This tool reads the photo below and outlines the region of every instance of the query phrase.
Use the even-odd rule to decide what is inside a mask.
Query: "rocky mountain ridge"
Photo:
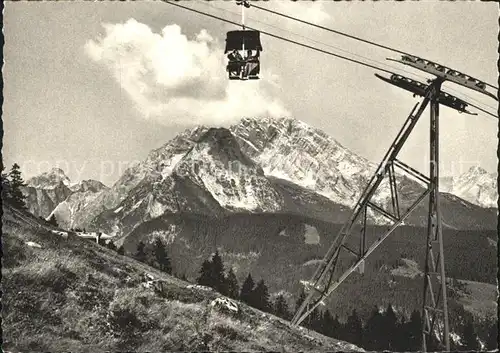
[[[71,202],[66,200],[72,196],[72,200],[83,198],[81,194],[88,195],[83,199],[91,198],[108,189],[106,186],[99,181],[93,180],[86,180],[76,183],[72,183],[63,170],[59,168],[54,168],[46,172],[31,178],[26,181],[26,186],[21,190],[27,199],[28,210],[36,216],[46,218],[50,217],[57,207],[64,207],[60,204]],[[70,224],[61,217],[60,220],[66,225]]]
[[[484,169],[478,166],[474,166],[462,174],[456,177],[446,177],[441,179],[441,191],[450,193],[476,205],[483,207],[494,208],[498,208],[498,196],[497,179],[498,175],[495,173],[489,173]]]
[[[186,130],[159,148],[152,151],[145,160],[126,170],[122,177],[110,188],[97,193],[89,193],[75,197],[62,204],[55,213],[67,225],[96,228],[105,232],[122,236],[131,231],[138,224],[168,213],[188,212],[218,216],[241,212],[297,212],[308,213],[310,208],[300,195],[310,194],[316,204],[328,205],[326,209],[352,208],[375,169],[374,164],[350,151],[325,133],[295,119],[245,118],[228,129],[200,126]],[[476,216],[481,217],[481,209],[452,195],[444,194],[443,203],[450,209],[444,217],[447,226],[459,229],[470,226],[475,229]],[[423,186],[402,174],[397,176],[401,205],[408,206],[424,191]],[[387,210],[390,204],[390,187],[385,181],[374,197],[375,203]],[[408,220],[409,224],[423,224],[426,220],[425,203]],[[387,220],[372,213],[369,221],[376,224],[386,224]],[[321,218],[344,222],[332,215],[323,214]]]

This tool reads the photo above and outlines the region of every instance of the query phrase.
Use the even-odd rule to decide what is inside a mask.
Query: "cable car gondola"
[[[242,24],[243,30],[235,30],[227,33],[226,40],[225,54],[229,53],[228,57],[229,61],[226,70],[228,72],[230,80],[236,80],[259,79],[260,67],[260,53],[263,49],[260,39],[260,32],[255,30],[245,30],[244,24]],[[236,3],[245,7],[250,7],[247,1],[240,1]],[[243,21],[243,11],[242,13],[242,23]]]
[[[259,58],[262,47],[260,40],[260,32],[251,30],[236,30],[227,33],[226,41],[225,54],[229,54],[228,56],[229,62],[227,66],[227,70],[229,74],[229,79],[237,79],[241,80],[252,79],[258,79],[260,71],[260,62]]]

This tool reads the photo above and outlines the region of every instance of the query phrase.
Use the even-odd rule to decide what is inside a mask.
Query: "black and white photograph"
[[[43,352],[411,352],[498,351],[498,275],[499,25],[500,7],[496,1],[162,0],[7,0],[3,5],[2,169],[1,174],[2,226],[2,351],[8,353]]]

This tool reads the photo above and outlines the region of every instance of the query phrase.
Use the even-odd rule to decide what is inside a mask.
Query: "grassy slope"
[[[284,215],[237,215],[220,220],[215,220],[201,216],[185,215],[164,217],[141,225],[124,241],[127,251],[134,251],[137,242],[141,239],[162,235],[171,241],[169,252],[176,271],[185,273],[193,279],[197,276],[201,263],[217,247],[221,251],[224,262],[237,270],[240,285],[249,271],[254,278],[264,278],[271,291],[286,290],[296,295],[300,288],[299,280],[309,279],[317,265],[304,266],[307,261],[321,258],[341,226],[296,216]],[[401,258],[414,260],[418,269],[423,270],[425,242],[425,229],[412,227],[400,227],[368,259],[364,275],[353,274],[331,297],[330,308],[345,319],[352,309],[368,314],[375,305],[386,305],[390,303],[404,310],[409,314],[412,310],[421,308],[422,288],[422,277],[409,278],[404,276],[393,276],[392,270],[402,265]],[[446,230],[444,234],[447,277],[488,283],[496,283],[497,253],[487,238],[497,238],[495,231],[464,231]],[[304,244],[304,222],[315,226],[319,230],[321,241],[319,245]],[[370,228],[368,244],[380,235],[384,227]],[[165,231],[170,224],[176,224],[176,230],[181,234],[174,237]],[[492,301],[497,297],[486,297],[475,302]],[[284,228],[288,236],[279,235]],[[357,244],[359,240],[353,238],[353,243]],[[495,310],[488,313],[495,314]]]
[[[8,206],[4,208],[3,225],[3,268],[2,273],[3,303],[3,348],[10,351],[76,351],[86,352],[126,350],[138,351],[197,350],[224,350],[309,351],[360,350],[352,345],[328,338],[308,330],[291,328],[286,322],[242,304],[238,315],[232,315],[210,307],[210,302],[220,296],[217,292],[187,287],[189,283],[181,281],[131,259],[117,254],[90,241],[78,238],[71,234],[66,238],[52,232],[53,228],[24,213],[12,210]],[[142,285],[146,272],[161,281],[164,289],[162,295]],[[30,246],[26,242],[34,242],[42,247]]]

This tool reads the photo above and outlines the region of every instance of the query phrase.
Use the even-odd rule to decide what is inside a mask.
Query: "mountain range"
[[[70,181],[60,169],[29,180],[27,190],[30,208],[34,214],[46,217],[53,212],[60,225],[98,230],[121,237],[127,235],[139,224],[165,214],[186,212],[217,217],[237,213],[289,213],[305,215],[330,222],[339,223],[345,221],[375,169],[374,164],[352,152],[323,132],[295,119],[245,118],[228,129],[199,126],[185,131],[150,153],[145,160],[128,169],[112,187],[108,188],[96,181],[83,182],[85,186],[69,186]],[[494,228],[495,210],[484,210],[494,205],[495,177],[475,168],[458,178],[443,180],[443,221],[445,227],[460,229]],[[405,175],[397,174],[401,205],[408,206],[424,191],[423,186]],[[374,197],[375,203],[387,209],[391,206],[389,185],[385,181]],[[425,202],[407,219],[406,224],[426,225],[426,207]],[[379,215],[369,214],[371,224],[386,224],[387,220]]]

